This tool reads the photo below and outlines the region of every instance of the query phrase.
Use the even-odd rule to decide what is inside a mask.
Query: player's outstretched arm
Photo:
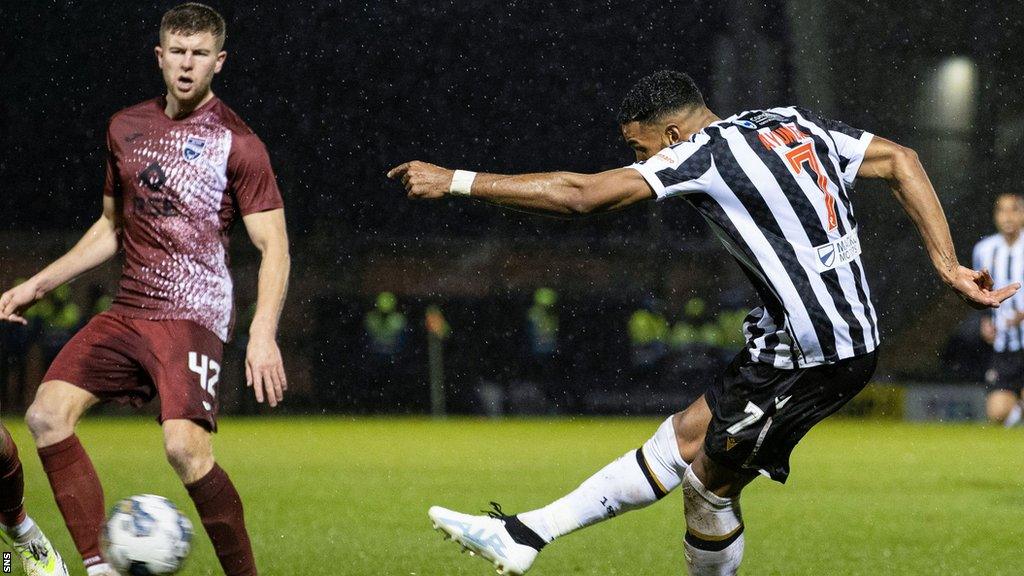
[[[0,321],[6,321],[27,324],[27,320],[19,314],[25,308],[41,298],[51,290],[108,260],[116,254],[118,247],[118,235],[120,224],[115,198],[104,196],[102,215],[88,230],[72,249],[25,282],[0,295]]]
[[[959,265],[946,218],[935,191],[916,153],[912,150],[880,137],[875,136],[867,148],[861,165],[858,170],[858,177],[886,179],[894,194],[917,227],[934,266],[940,276],[965,302],[976,308],[995,308],[1020,288],[1019,282],[996,289],[987,271],[978,271]]]
[[[253,388],[257,401],[261,403],[265,400],[273,407],[283,400],[287,384],[282,358],[276,339],[278,324],[287,291],[290,261],[287,233],[283,208],[245,215],[243,222],[252,241],[261,254],[256,308],[249,332],[249,340],[246,357],[246,385]]]
[[[654,198],[654,194],[640,173],[628,167],[594,174],[559,172],[513,175],[502,175],[459,171],[460,179],[455,179],[456,171],[419,161],[413,161],[397,166],[388,172],[388,178],[402,181],[411,199],[437,199],[449,194],[468,196],[504,206],[552,216],[573,217],[622,209],[637,202]]]

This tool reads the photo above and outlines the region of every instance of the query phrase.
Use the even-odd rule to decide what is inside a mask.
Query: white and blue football
[[[191,522],[168,499],[154,495],[138,495],[120,501],[113,508],[106,523],[103,536],[106,561],[121,573],[132,576],[150,576],[174,574],[180,570],[190,551],[193,531]]]

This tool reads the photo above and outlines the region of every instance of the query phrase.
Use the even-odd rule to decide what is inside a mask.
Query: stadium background
[[[1022,9],[977,10],[972,2],[909,3],[735,2],[660,3],[605,2],[569,7],[527,2],[218,4],[229,22],[227,66],[214,88],[266,140],[285,195],[295,270],[280,336],[294,384],[289,411],[422,411],[428,405],[424,306],[439,304],[451,327],[445,371],[450,407],[471,412],[480,381],[506,383],[527,364],[524,324],[534,289],[548,285],[559,294],[559,379],[571,390],[630,387],[628,318],[636,309],[655,307],[671,324],[692,297],[704,298],[711,314],[748,307],[752,295],[739,274],[693,212],[674,202],[576,222],[543,219],[466,202],[411,204],[383,175],[391,165],[413,158],[496,172],[566,169],[584,171],[618,166],[631,161],[613,120],[620,98],[638,76],[662,68],[686,69],[703,86],[711,107],[723,115],[748,108],[797,103],[917,148],[947,208],[962,261],[968,261],[971,245],[990,230],[990,204],[996,192],[1015,188],[1024,108],[1017,97],[1023,63],[1015,56]],[[114,111],[162,91],[151,53],[160,12],[174,3],[3,4],[0,17],[14,25],[2,38],[0,194],[0,284],[9,285],[67,249],[98,214],[105,122]],[[879,380],[976,380],[981,366],[966,307],[958,306],[931,273],[916,233],[883,186],[864,182],[856,192],[868,267],[886,344]],[[394,291],[408,326],[394,395],[368,392],[365,316],[381,291]],[[253,297],[256,257],[238,226],[233,251],[240,318]],[[114,264],[73,284],[71,297],[86,307],[90,283],[113,290]],[[248,408],[229,394],[239,379],[223,381],[227,411]],[[16,410],[27,390],[5,400]]]
[[[532,2],[212,2],[228,19],[228,62],[214,89],[266,141],[286,200],[294,270],[280,336],[292,385],[280,418],[227,417],[216,450],[243,495],[257,557],[265,574],[484,574],[486,566],[458,557],[427,530],[424,512],[433,503],[474,511],[494,497],[516,511],[547,502],[650,435],[658,418],[579,418],[577,414],[661,414],[676,409],[710,377],[721,354],[705,346],[670,346],[653,369],[637,369],[628,325],[639,309],[676,321],[695,297],[725,323],[752,300],[744,278],[690,210],[673,202],[575,222],[543,219],[467,202],[411,203],[383,175],[390,166],[414,158],[489,172],[610,168],[632,161],[614,120],[620,98],[635,79],[660,68],[679,68],[693,75],[718,114],[777,104],[799,104],[917,148],[945,204],[963,262],[977,239],[990,232],[990,205],[998,191],[1015,189],[1024,142],[1020,46],[1024,9],[1011,3],[794,1],[600,2],[569,6]],[[794,455],[794,474],[786,488],[758,481],[745,493],[748,546],[745,574],[1017,574],[1021,483],[1020,431],[973,425],[899,423],[894,416],[947,420],[980,416],[974,398],[985,361],[972,314],[935,279],[910,223],[884,186],[862,181],[855,196],[869,275],[885,341],[876,387],[853,410],[887,419],[833,419],[814,430]],[[177,2],[0,2],[0,256],[0,285],[9,286],[68,249],[99,213],[105,121],[118,109],[162,92],[152,53],[160,13]],[[532,574],[666,574],[682,570],[680,501],[674,500],[599,526],[549,547]],[[189,499],[161,455],[159,433],[149,418],[89,417],[78,431],[101,473],[108,499],[150,491],[184,504]],[[25,459],[29,509],[70,557],[73,553],[20,417],[60,329],[22,353],[10,327],[2,327],[6,373],[0,406]],[[571,417],[490,420],[352,417],[350,413],[426,413],[430,405],[426,313],[437,305],[451,330],[443,344],[448,408],[457,413],[487,412],[486,394],[504,390],[507,413],[560,413]],[[394,292],[407,325],[400,359],[380,358],[365,332],[366,317],[382,291]],[[527,319],[539,287],[557,292],[558,354],[542,370],[529,354]],[[241,319],[254,295],[257,256],[238,225],[231,250]],[[84,318],[116,285],[116,261],[70,285],[69,296]],[[229,352],[221,390],[226,413],[256,413],[239,377],[245,330]],[[217,559],[201,537],[185,573],[215,574]],[[907,397],[929,390],[914,415]],[[531,396],[529,379],[554,382]]]

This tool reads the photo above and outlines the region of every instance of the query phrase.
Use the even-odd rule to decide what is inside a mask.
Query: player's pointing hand
[[[959,266],[948,283],[966,303],[976,309],[998,308],[1000,303],[1014,295],[1021,286],[1019,283],[1014,283],[998,289],[994,288],[993,280],[987,270],[977,271],[965,267]]]
[[[404,186],[410,199],[435,199],[443,197],[450,190],[454,171],[431,164],[419,161],[412,161],[399,165],[388,172],[387,177],[394,180],[400,180]]]

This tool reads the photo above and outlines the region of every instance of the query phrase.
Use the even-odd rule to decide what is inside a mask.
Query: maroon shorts
[[[59,380],[68,382],[95,395],[101,400],[141,406],[159,395],[161,403],[159,421],[185,419],[194,421],[215,432],[218,407],[216,391],[221,370],[223,344],[215,334],[196,323],[186,320],[145,320],[105,312],[96,316],[66,344],[48,369],[43,381]]]

